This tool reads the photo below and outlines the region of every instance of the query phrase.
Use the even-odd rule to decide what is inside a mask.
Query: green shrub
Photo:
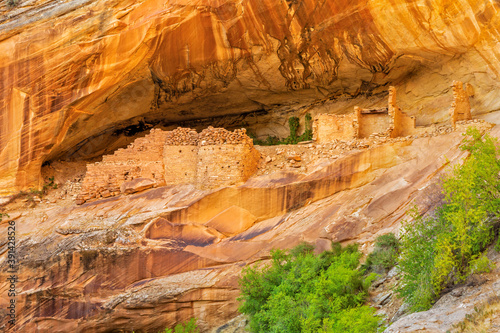
[[[196,323],[196,319],[195,318],[191,318],[188,322],[181,324],[176,325],[174,329],[166,328],[164,332],[161,333],[199,333],[199,330]]]
[[[309,112],[305,116],[305,129],[303,134],[298,138],[298,142],[307,141],[308,141],[312,140],[313,136],[312,127],[312,122],[311,124],[312,118]]]
[[[380,273],[386,271],[395,266],[397,261],[399,250],[399,241],[393,233],[388,233],[380,236],[375,240],[375,244],[373,252],[368,255],[366,262],[364,266],[368,271],[374,271]]]
[[[297,139],[297,132],[300,124],[299,122],[299,118],[297,117],[290,117],[289,120],[289,130],[290,132],[289,139],[291,142],[292,143],[296,143]]]
[[[54,176],[48,178],[49,181],[47,182],[46,180],[42,188],[42,194],[47,194],[49,188],[57,189],[58,187],[59,186],[55,183],[54,182]]]
[[[413,311],[428,309],[447,285],[463,281],[476,270],[472,264],[484,267],[486,258],[481,256],[487,245],[492,244],[494,237],[494,217],[500,214],[500,163],[497,157],[500,152],[495,139],[486,134],[483,138],[477,129],[468,129],[462,149],[470,151],[470,155],[463,165],[455,167],[452,173],[443,180],[444,203],[437,211],[435,217],[424,219],[414,210],[413,221],[404,224],[401,245],[401,257],[400,264],[403,275],[403,285],[399,291],[407,300]]]
[[[470,261],[470,274],[474,274],[487,273],[491,272],[495,267],[495,263],[491,262],[487,257],[485,253],[482,253],[480,256]]]
[[[299,142],[312,140],[312,117],[308,112],[305,116],[305,129],[302,135],[298,136],[298,130],[300,122],[298,117],[290,117],[288,123],[289,121],[289,136],[283,139],[282,140],[275,136],[269,136],[264,140],[255,139],[255,135],[248,135],[253,138],[253,143],[256,145],[266,146],[288,144],[296,144]]]
[[[30,188],[26,191],[22,190],[15,195],[13,199],[21,198],[25,198],[28,204],[32,205],[36,205],[35,197],[42,199],[44,195],[48,194],[50,188],[51,189],[56,189],[58,188],[58,184],[54,182],[54,178],[53,176],[48,178],[48,182],[47,180],[45,180],[41,190],[38,190],[34,188]]]
[[[431,278],[434,267],[435,247],[437,236],[443,229],[439,219],[424,219],[414,207],[410,214],[413,219],[403,223],[400,245],[400,249],[399,268],[402,273],[402,286],[398,290],[399,294],[403,297],[410,306],[410,311],[421,311],[429,309],[432,305],[436,297],[436,292],[432,286]]]
[[[250,317],[249,327],[252,332],[311,332],[376,332],[379,321],[372,308],[363,305],[367,295],[367,289],[374,276],[364,277],[358,267],[361,254],[355,245],[342,248],[338,245],[333,245],[333,249],[316,256],[311,245],[301,244],[290,251],[276,250],[271,251],[271,264],[260,269],[256,267],[245,268],[240,283],[242,296],[238,299],[243,302],[239,310]]]
[[[277,145],[282,144],[279,138],[275,136],[268,136],[265,140],[253,139],[253,143],[256,145],[267,146]]]

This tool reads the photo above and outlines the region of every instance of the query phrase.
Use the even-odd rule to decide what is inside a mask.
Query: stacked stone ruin
[[[103,161],[87,165],[87,171],[77,203],[81,204],[89,200],[110,197],[121,193],[120,188],[123,184],[137,178],[145,178],[153,180],[157,186],[184,184],[193,184],[202,189],[221,187],[235,185],[245,181],[256,171],[260,156],[244,129],[232,132],[221,128],[210,127],[199,133],[192,129],[180,127],[171,131],[163,131],[159,129],[154,129],[145,137],[137,139],[126,148],[117,150],[114,154],[103,156]]]
[[[314,118],[313,125],[313,140],[318,143],[329,142],[335,139],[345,140],[349,140],[357,138],[359,129],[358,131],[357,113],[356,112],[352,114],[342,115],[319,114]]]
[[[163,173],[164,173],[162,160],[163,154],[163,143],[165,139],[166,132],[154,128],[147,136],[137,139],[126,148],[117,150],[113,155],[105,155],[101,162],[92,163],[87,165],[87,170],[85,178],[82,184],[82,189],[76,201],[82,203],[91,199],[98,198],[104,198],[114,196],[120,193],[120,185],[126,182],[138,178],[148,178],[153,180],[160,184],[163,182]]]
[[[346,115],[321,114],[316,116],[313,123],[313,138],[317,143],[330,142],[333,140],[349,140],[354,139],[367,138],[374,135],[395,138],[393,137],[405,136],[413,134],[415,130],[415,118],[407,115],[396,105],[396,90],[392,85],[389,89],[388,106],[380,108],[364,109],[357,106],[354,107],[354,113]]]
[[[200,133],[198,156],[197,178],[196,182],[200,187],[213,188],[221,185],[226,186],[235,185],[238,181],[242,179],[246,180],[257,171],[257,166],[260,158],[260,154],[253,146],[253,140],[247,136],[245,129],[237,130],[231,132],[221,128],[208,127]]]
[[[179,127],[171,131],[163,131],[155,128],[145,137],[137,139],[126,148],[117,150],[114,154],[103,156],[102,162],[87,164],[87,171],[77,203],[81,203],[94,199],[111,197],[120,194],[122,185],[138,178],[144,178],[152,180],[156,186],[186,184],[194,184],[197,188],[206,189],[235,185],[245,181],[257,171],[260,154],[254,147],[251,138],[247,136],[245,129],[230,131],[220,128],[209,127],[200,133],[193,129]],[[405,114],[396,104],[396,91],[394,87],[389,87],[388,107],[369,109],[363,109],[356,106],[353,114],[344,115],[318,114],[313,121],[313,132],[315,143],[323,143],[371,138],[400,138],[410,136],[419,136],[435,135],[435,128],[416,129],[415,118]],[[449,112],[453,128],[467,126],[469,120],[472,119],[469,100],[469,85],[465,91],[462,82],[453,81],[453,103]]]
[[[388,112],[388,107],[365,109],[355,106],[354,109],[354,121],[357,125],[357,131],[355,134],[355,138],[366,138],[374,135],[390,137],[392,121],[391,116]]]
[[[313,138],[316,143],[325,143],[337,140],[346,141],[356,139],[370,138],[374,136],[391,138],[404,137],[414,135],[421,135],[431,129],[417,128],[415,117],[406,115],[397,105],[396,100],[396,90],[393,86],[389,87],[388,106],[380,108],[365,109],[355,106],[354,113],[346,115],[322,114],[317,115],[314,119],[313,126]],[[456,127],[457,122],[472,120],[469,99],[469,94],[463,87],[463,83],[458,81],[453,81],[453,96],[454,98],[451,109],[449,110],[452,127]],[[468,90],[473,90],[469,84]]]
[[[169,145],[173,146],[177,145],[194,146],[198,146],[199,135],[197,131],[193,129],[187,128],[183,128],[179,127],[171,131],[165,132],[165,145]]]
[[[163,153],[163,164],[165,169],[164,178],[167,185],[196,183],[196,179],[198,164],[198,156],[199,134],[196,130],[185,128],[178,128],[174,130],[167,132],[166,140],[164,144]]]
[[[453,81],[452,85],[453,95],[454,100],[453,101],[449,112],[451,120],[452,126],[456,127],[456,122],[470,120],[472,119],[468,92],[464,88],[462,82],[458,81]]]
[[[394,138],[399,137],[403,137],[411,135],[416,133],[416,117],[406,115],[399,107],[396,102],[396,88],[392,86],[389,87],[388,106],[389,124],[388,133],[389,137]]]

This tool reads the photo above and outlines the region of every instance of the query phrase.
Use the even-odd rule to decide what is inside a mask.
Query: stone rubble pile
[[[211,145],[230,144],[253,144],[252,139],[246,135],[246,129],[237,129],[233,132],[227,130],[223,128],[216,128],[209,126],[208,128],[203,130],[199,135],[200,145],[203,146]]]
[[[322,159],[333,160],[344,156],[352,151],[356,151],[378,146],[384,144],[411,141],[415,139],[429,137],[434,137],[455,132],[465,132],[467,128],[472,126],[483,132],[489,130],[493,125],[480,119],[472,119],[474,120],[458,121],[455,128],[451,125],[447,124],[443,125],[434,125],[420,129],[416,134],[403,137],[390,138],[386,133],[374,133],[367,138],[361,139],[341,140],[335,139],[325,143],[315,143],[304,145],[275,146],[274,151],[270,151],[271,147],[261,147],[265,156],[263,166],[258,174],[260,175],[273,173],[273,169],[282,170],[286,168],[301,168],[300,172],[307,172],[308,166],[313,164],[313,162]]]
[[[178,146],[182,145],[186,145],[197,146],[199,142],[199,135],[196,130],[189,128],[183,128],[179,127],[171,131],[166,132],[165,136],[166,140],[165,141],[165,145]]]
[[[466,131],[467,128],[472,124],[474,124],[474,127],[478,129],[480,132],[485,131],[490,129],[494,126],[490,123],[489,123],[482,119],[471,119],[473,120],[457,121],[455,125],[455,130],[458,131]]]
[[[66,195],[70,195],[72,199],[76,199],[77,196],[80,192],[82,188],[82,182],[68,180],[63,184],[64,191],[63,196],[62,194],[61,199]]]

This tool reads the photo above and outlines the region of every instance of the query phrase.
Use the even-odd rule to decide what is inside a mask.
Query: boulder
[[[246,230],[252,226],[256,222],[257,218],[247,210],[238,206],[231,206],[214,217],[204,224],[209,227],[213,228],[226,235],[230,236],[238,234]]]

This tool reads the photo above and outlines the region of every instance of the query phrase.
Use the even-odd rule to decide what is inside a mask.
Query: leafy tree
[[[494,241],[494,222],[500,211],[500,161],[496,158],[500,153],[496,140],[488,135],[482,136],[476,128],[468,128],[462,149],[469,151],[470,155],[463,165],[456,166],[453,171],[443,181],[444,203],[432,218],[423,218],[414,210],[413,221],[405,224],[403,228],[400,265],[403,275],[403,285],[399,290],[411,306],[412,310],[416,311],[428,309],[447,285],[462,282],[480,266],[485,268],[485,258],[481,255],[487,245]]]
[[[399,267],[402,273],[402,286],[397,290],[410,306],[411,311],[421,311],[429,309],[432,305],[437,295],[432,283],[432,276],[434,267],[435,249],[438,234],[444,229],[440,219],[423,218],[415,207],[410,214],[413,219],[403,224],[402,233],[400,244],[400,251]]]
[[[332,249],[317,256],[313,254],[313,246],[306,244],[301,244],[290,251],[273,250],[271,254],[271,264],[260,269],[256,267],[246,268],[240,281],[242,295],[239,300],[243,302],[239,310],[250,317],[250,331],[255,332],[267,332],[271,333],[286,332],[325,332],[376,332],[379,321],[372,308],[363,305],[367,295],[367,289],[373,279],[373,274],[365,278],[358,268],[361,255],[356,246],[341,247],[335,243]]]

